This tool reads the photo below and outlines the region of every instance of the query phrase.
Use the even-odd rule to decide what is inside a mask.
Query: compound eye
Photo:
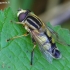
[[[25,13],[21,13],[18,17],[18,19],[21,23],[26,17],[26,14]]]

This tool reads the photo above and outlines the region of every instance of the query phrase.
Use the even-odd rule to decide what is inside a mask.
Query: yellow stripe
[[[52,43],[55,43],[55,41],[53,37],[52,39]]]
[[[50,38],[51,37],[51,33],[47,28],[47,34]]]

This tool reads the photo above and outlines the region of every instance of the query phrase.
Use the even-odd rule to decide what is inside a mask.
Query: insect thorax
[[[30,30],[35,30],[33,29],[39,30],[41,28],[42,24],[42,23],[38,18],[31,15],[30,15],[26,18],[25,22],[28,27]]]

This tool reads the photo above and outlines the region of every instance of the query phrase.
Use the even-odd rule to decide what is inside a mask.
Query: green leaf
[[[7,39],[13,37],[13,36],[17,36],[18,34],[18,36],[23,34],[27,32],[26,31],[23,27],[24,26],[13,23],[9,22],[12,20],[17,21],[17,19],[16,14],[15,16],[10,8],[8,8],[3,11],[5,12],[1,11],[0,12],[0,70],[69,70],[70,68],[70,47],[62,45],[57,43],[57,45],[60,51],[61,51],[62,57],[61,59],[57,60],[54,59],[52,62],[52,64],[48,63],[48,62],[41,53],[38,47],[36,47],[34,53],[35,53],[34,58],[33,62],[34,60],[32,67],[30,64],[31,53],[33,46],[33,42],[32,44],[31,38],[30,36],[26,37],[22,37],[17,39],[11,40],[13,41],[6,42]],[[59,33],[62,38],[63,36],[63,38],[66,42],[67,43],[69,44],[70,42],[70,35],[68,30],[66,29],[61,28],[60,26],[56,26],[55,28],[54,26],[54,30]]]

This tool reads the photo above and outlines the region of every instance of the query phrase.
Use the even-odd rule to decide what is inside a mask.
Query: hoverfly
[[[56,45],[56,43],[52,35],[54,34],[58,37],[57,33],[52,29],[43,23],[41,19],[32,12],[28,10],[19,9],[17,15],[19,22],[15,22],[18,24],[22,24],[25,28],[27,31],[27,33],[23,35],[14,37],[7,40],[8,41],[9,41],[16,38],[29,35],[30,34],[32,38],[32,40],[34,44],[33,51],[32,49],[31,56],[31,66],[33,63],[33,57],[34,49],[36,46],[36,42],[38,44],[41,51],[45,56],[48,61],[51,62],[53,58],[56,59],[60,59],[61,58],[61,54],[59,50]]]

